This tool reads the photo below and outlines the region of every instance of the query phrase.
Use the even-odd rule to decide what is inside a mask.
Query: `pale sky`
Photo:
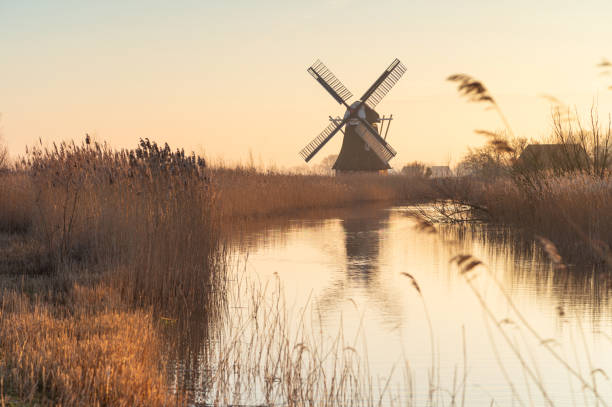
[[[398,153],[391,165],[417,160],[434,164],[455,163],[469,147],[483,144],[484,140],[472,131],[477,128],[493,130],[503,127],[500,120],[483,106],[466,102],[445,79],[449,74],[465,72],[483,81],[497,100],[518,136],[540,138],[550,133],[550,103],[538,95],[551,94],[584,113],[596,99],[601,117],[607,118],[612,108],[612,76],[601,76],[596,64],[606,57],[612,59],[612,1],[463,1],[459,2],[326,0],[294,2],[278,1],[103,1],[0,1],[0,129],[13,155],[20,154],[40,137],[44,142],[78,139],[89,133],[118,147],[133,147],[141,136],[232,162],[245,161],[251,152],[257,163],[287,167],[303,164],[297,153],[328,124],[327,115],[343,115],[343,110],[305,70],[319,57],[358,98],[396,56],[408,67],[405,75],[377,107],[378,113],[395,115],[388,140]],[[340,150],[340,133],[314,158],[313,163]]]

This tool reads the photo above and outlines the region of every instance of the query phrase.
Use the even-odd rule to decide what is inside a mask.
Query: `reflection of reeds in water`
[[[607,405],[598,389],[597,376],[600,375],[607,379],[607,375],[604,370],[593,365],[587,348],[586,357],[589,362],[587,372],[582,371],[579,364],[575,366],[567,359],[565,351],[558,349],[558,343],[554,340],[542,337],[536,329],[518,309],[505,289],[494,273],[479,259],[470,254],[457,254],[449,261],[455,265],[478,300],[489,321],[495,326],[509,348],[520,363],[530,383],[536,386],[545,404],[553,407],[554,403],[536,364],[533,360],[531,349],[523,350],[517,340],[513,330],[517,329],[525,331],[559,364],[578,385],[587,396],[595,398],[595,404]],[[484,269],[490,280],[494,282],[499,292],[505,299],[511,311],[512,316],[501,319],[493,312],[486,300],[481,288],[476,284],[476,280],[483,278],[480,271]],[[513,394],[520,404],[524,405],[521,395],[517,392],[515,384],[516,379],[509,376],[496,349],[495,353],[501,370],[504,375]],[[563,264],[554,243],[546,239],[542,239],[544,250],[554,264]],[[563,307],[557,307],[558,314],[562,317],[564,313]],[[414,284],[418,287],[415,279],[409,275]],[[531,393],[529,393],[529,401],[533,403]],[[527,342],[523,334],[524,347]],[[424,218],[420,223],[429,221]],[[419,221],[415,227],[419,229]]]
[[[207,364],[202,367],[199,400],[215,404],[229,404],[344,405],[372,405],[383,399],[390,405],[415,405],[414,376],[407,369],[408,379],[403,383],[406,399],[394,394],[386,385],[396,379],[393,373],[377,387],[373,387],[366,361],[367,351],[358,347],[359,340],[344,337],[342,331],[332,334],[323,332],[305,323],[313,317],[303,310],[298,318],[288,316],[279,287],[250,285],[248,278],[243,275],[237,278],[238,290],[229,295],[227,314],[220,326],[220,332],[207,354]],[[480,301],[489,321],[502,337],[519,362],[530,384],[540,395],[521,392],[518,378],[510,376],[506,370],[505,361],[499,358],[500,368],[504,371],[512,397],[521,405],[536,404],[541,400],[546,405],[553,405],[555,396],[546,385],[546,375],[532,358],[534,347],[546,349],[573,378],[577,394],[583,392],[588,397],[601,397],[597,385],[604,373],[594,364],[589,367],[591,373],[576,368],[566,360],[555,341],[540,336],[506,296],[512,312],[503,318],[492,313],[477,283],[488,276],[495,281],[501,295],[505,296],[505,288],[479,259],[469,254],[461,254],[452,258],[461,275]],[[439,395],[444,392],[437,376],[436,355],[432,350],[432,367],[429,377],[429,405],[445,405]],[[465,361],[463,378],[449,390],[451,405],[457,405],[464,396],[468,369]],[[403,273],[425,306],[426,296],[413,274]],[[425,220],[414,224],[419,229],[436,234],[438,228]],[[430,325],[432,349],[435,349],[434,332]],[[563,311],[561,307],[558,312],[562,318]],[[531,342],[523,334],[533,337]],[[605,405],[605,400],[599,400],[600,405]],[[427,318],[427,307],[423,311]]]
[[[593,322],[598,323],[602,320],[598,316],[607,311],[610,304],[608,298],[612,287],[605,273],[595,270],[590,266],[567,265],[566,267],[556,267],[554,262],[539,242],[534,241],[530,233],[502,225],[480,224],[465,224],[460,226],[456,225],[439,225],[439,237],[448,242],[456,242],[457,250],[471,252],[474,243],[481,247],[488,258],[496,258],[502,261],[499,267],[504,271],[498,278],[502,279],[505,287],[511,291],[518,287],[528,287],[535,292],[537,298],[552,298],[567,311],[577,315],[586,313],[593,315]]]
[[[229,296],[231,308],[227,309],[219,330],[215,334],[215,344],[206,351],[205,371],[201,376],[203,381],[200,385],[201,393],[197,395],[201,403],[219,405],[344,405],[360,400],[373,400],[372,383],[363,380],[366,372],[356,349],[357,344],[344,338],[341,332],[330,341],[326,341],[327,333],[306,330],[306,321],[312,317],[303,311],[298,317],[299,321],[290,321],[278,286],[262,286],[238,274],[238,280]]]

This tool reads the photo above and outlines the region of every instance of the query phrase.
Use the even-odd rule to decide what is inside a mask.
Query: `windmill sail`
[[[319,59],[307,70],[331,95],[339,104],[343,104],[348,106],[347,102],[353,95]]]
[[[346,123],[346,119],[345,119],[337,123],[333,121],[314,139],[305,147],[299,153],[302,158],[307,162],[334,136],[342,127]]]
[[[406,70],[406,67],[396,58],[390,65],[364,94],[360,100],[373,109],[399,80]]]
[[[376,155],[382,160],[386,163],[390,160],[397,154],[395,150],[378,135],[375,130],[365,124],[362,122],[355,126],[355,133],[360,136],[363,140]]]

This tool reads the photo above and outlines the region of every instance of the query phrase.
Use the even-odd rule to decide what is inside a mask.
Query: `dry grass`
[[[526,185],[509,178],[499,178],[491,182],[484,182],[474,179],[463,179],[451,181],[453,185],[447,184],[443,189],[448,199],[453,199],[477,212],[479,217],[486,216],[489,221],[507,225],[517,226],[533,235],[542,236],[555,243],[566,263],[593,264],[612,266],[609,244],[612,240],[612,200],[612,182],[610,178],[577,173],[559,176],[550,173],[541,175],[535,188],[533,184]]]
[[[2,197],[0,200],[0,232],[15,233],[24,233],[28,231],[31,225],[32,220],[34,199],[33,192],[29,177],[24,174],[18,174],[0,171],[0,194]]]
[[[105,145],[86,143],[79,145],[63,143],[57,147],[32,149],[15,172],[1,178],[2,188],[11,191],[0,200],[9,211],[2,213],[0,222],[5,232],[26,231],[27,240],[39,248],[54,267],[69,266],[74,263],[99,264],[116,271],[111,278],[115,287],[129,303],[142,306],[156,306],[160,311],[178,313],[186,305],[199,307],[205,299],[218,258],[218,231],[212,199],[214,192],[207,177],[207,171],[201,159],[152,144],[145,140],[134,150],[114,151]]]
[[[0,312],[0,341],[2,345],[2,356],[0,360],[0,372],[3,386],[2,397],[3,404],[15,399],[32,404],[67,405],[161,406],[169,404],[165,384],[159,368],[160,349],[150,315],[141,311],[116,310],[111,307],[115,300],[108,297],[108,290],[100,288],[94,289],[75,286],[72,292],[71,305],[75,311],[63,316],[58,307],[53,307],[46,303],[30,299],[18,292],[5,290],[2,294],[2,308]]]
[[[218,205],[225,219],[238,219],[250,217],[274,216],[298,213],[304,210],[315,210],[357,205],[369,202],[385,202],[390,204],[401,202],[422,202],[431,198],[430,180],[420,177],[410,177],[395,175],[382,176],[374,174],[351,174],[339,176],[307,175],[258,171],[254,169],[237,169],[216,168],[211,175],[217,192]]]
[[[88,139],[80,145],[73,143],[31,148],[14,170],[0,174],[0,267],[3,308],[0,317],[0,347],[4,355],[0,377],[5,383],[5,392],[26,401],[43,400],[43,404],[155,405],[163,402],[166,393],[159,341],[154,330],[170,335],[177,346],[166,350],[167,359],[197,365],[202,346],[206,346],[208,321],[215,317],[225,294],[223,290],[225,254],[220,240],[222,229],[238,220],[373,202],[388,202],[424,200],[429,192],[426,180],[415,181],[407,177],[360,175],[338,177],[264,173],[249,169],[207,169],[202,159],[142,140],[137,149],[116,151],[103,144],[93,143]],[[185,391],[179,383],[175,390]]]
[[[160,316],[178,321],[177,330],[196,319],[203,327],[216,312],[208,305],[223,294],[214,288],[217,281],[222,281],[223,270],[217,218],[214,214],[213,192],[203,160],[142,140],[137,149],[116,151],[88,139],[80,145],[69,143],[31,149],[15,169],[0,176],[0,266],[3,309],[0,318],[0,348],[3,355],[0,378],[5,384],[5,392],[23,400],[43,400],[42,404],[87,405],[160,405],[166,402],[167,384],[162,373],[161,343],[154,332]]]

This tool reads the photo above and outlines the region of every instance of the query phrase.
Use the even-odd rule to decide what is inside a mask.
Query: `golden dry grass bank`
[[[0,372],[2,380],[2,399],[4,403],[17,400],[35,405],[78,405],[101,406],[169,405],[171,401],[159,368],[160,346],[150,315],[144,311],[116,309],[116,299],[109,298],[109,290],[98,288],[87,288],[76,285],[71,291],[69,300],[74,311],[67,313],[59,306],[52,306],[45,302],[31,299],[19,292],[5,289],[2,294],[2,307],[0,311],[0,340],[2,344],[2,356],[0,360]]]

